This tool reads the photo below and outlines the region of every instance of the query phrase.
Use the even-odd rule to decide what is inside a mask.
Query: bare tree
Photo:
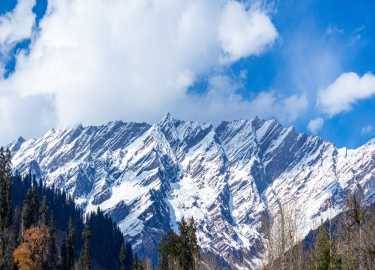
[[[278,209],[277,213],[274,215],[265,227],[267,241],[265,261],[264,263],[266,269],[280,269],[285,270],[302,269],[304,259],[303,248],[299,241],[298,232],[303,220],[301,213],[289,204],[282,205],[279,201],[277,201]]]

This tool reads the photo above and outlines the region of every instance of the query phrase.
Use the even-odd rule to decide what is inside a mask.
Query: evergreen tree
[[[47,199],[46,196],[44,196],[41,205],[40,203],[39,214],[39,222],[41,225],[45,225],[48,226],[49,220],[49,211],[47,203]]]
[[[90,243],[91,231],[89,226],[87,224],[82,234],[83,244],[79,263],[80,265],[80,270],[91,270],[91,266],[90,247]]]
[[[180,263],[183,270],[187,270],[191,269],[192,264],[193,260],[191,252],[189,245],[189,229],[188,224],[186,221],[184,217],[183,217],[179,225],[180,237],[181,246],[179,251],[180,255]]]
[[[160,269],[165,270],[172,270],[176,268],[186,270],[194,270],[198,269],[199,257],[199,247],[197,242],[196,233],[196,227],[194,219],[190,219],[188,223],[183,217],[179,225],[179,229],[180,235],[175,234],[174,232],[170,232],[164,237],[159,246],[160,258]]]
[[[143,265],[141,261],[139,259],[137,255],[135,255],[134,262],[134,264],[133,269],[136,270],[143,270]]]
[[[69,221],[68,230],[66,239],[65,244],[66,244],[65,259],[64,266],[65,264],[65,270],[69,270],[73,269],[74,265],[75,251],[75,231],[74,224],[72,218],[70,218]]]
[[[28,229],[33,225],[37,223],[38,223],[39,215],[39,203],[36,190],[36,186],[34,185],[27,193],[26,197],[23,204],[22,211],[22,231],[24,231]]]
[[[48,262],[47,267],[48,270],[53,270],[57,269],[58,263],[58,253],[56,241],[56,231],[54,221],[52,217],[51,220],[47,223],[49,223],[49,233],[50,235],[48,245],[48,254],[49,258]]]
[[[67,247],[67,242],[65,238],[61,246],[61,255],[59,265],[61,270],[70,270],[68,264]]]
[[[314,270],[326,270],[330,269],[331,261],[331,245],[329,235],[327,231],[323,225],[321,226],[320,226],[315,245],[314,254],[314,262],[312,266]]]
[[[200,258],[199,253],[199,247],[196,235],[196,232],[197,230],[194,218],[191,218],[190,221],[188,228],[187,235],[188,240],[189,252],[191,253],[192,261],[192,270],[194,270],[198,269],[198,262]]]
[[[14,241],[15,241],[14,234],[10,229],[12,222],[12,217],[11,190],[12,186],[11,185],[11,156],[9,150],[5,150],[2,148],[0,148],[0,269],[11,269],[13,264],[12,263],[12,250],[15,244]]]
[[[130,243],[126,243],[125,246],[126,254],[125,265],[125,269],[128,270],[132,269],[134,259],[133,256],[133,251],[131,246]]]
[[[125,270],[126,268],[125,269],[126,259],[126,254],[125,243],[123,242],[121,246],[120,252],[119,255],[119,262],[120,266],[119,269],[121,270]]]
[[[9,228],[11,224],[12,215],[11,194],[11,156],[9,150],[5,150],[2,148],[0,148],[0,232],[2,232]]]

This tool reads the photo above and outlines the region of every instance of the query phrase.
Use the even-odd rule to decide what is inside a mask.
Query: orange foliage
[[[17,247],[13,253],[14,262],[18,266],[19,270],[38,270],[42,268],[42,264],[47,260],[48,250],[48,245],[50,238],[49,231],[46,226],[40,226],[38,227],[33,227],[25,231],[23,237],[23,242]]]

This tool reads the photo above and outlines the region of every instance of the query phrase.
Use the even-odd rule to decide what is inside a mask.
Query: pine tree
[[[189,224],[183,217],[179,225],[180,236],[174,233],[175,232],[170,232],[164,237],[160,243],[159,247],[160,259],[160,269],[165,270],[176,269],[190,270],[194,270],[198,269],[199,259],[199,247],[197,242],[196,231],[197,230],[194,219],[190,219]]]
[[[47,200],[46,196],[44,196],[41,205],[40,203],[39,214],[39,222],[41,225],[45,225],[47,226],[50,224],[48,224],[50,220],[49,215],[49,211],[48,207]]]
[[[324,225],[320,226],[315,245],[314,256],[314,261],[313,266],[312,264],[314,270],[326,270],[330,269],[331,261],[331,245],[329,236],[327,230],[322,226]]]
[[[74,246],[75,248],[75,231],[74,224],[72,218],[70,218],[69,221],[68,230],[66,240],[65,262],[64,264],[66,268],[65,269],[65,270],[69,270],[73,269],[74,265],[75,251]]]
[[[125,269],[128,270],[132,269],[134,259],[133,256],[133,251],[130,243],[126,243],[125,246],[126,254],[125,265]]]
[[[189,227],[184,217],[183,217],[179,225],[180,236],[181,246],[179,251],[180,255],[180,264],[183,270],[188,270],[192,267],[193,260],[189,244]]]
[[[12,257],[12,250],[15,244],[15,237],[14,233],[10,229],[12,222],[12,215],[13,211],[11,201],[11,158],[10,151],[0,148],[0,269],[11,269],[13,264]]]
[[[91,231],[89,226],[87,224],[84,229],[82,235],[83,241],[83,245],[80,258],[80,270],[91,270],[91,266],[90,247],[90,243]]]
[[[119,262],[120,266],[119,269],[121,270],[125,270],[126,268],[125,269],[126,259],[126,253],[125,244],[126,243],[122,242],[119,255]]]
[[[5,150],[2,148],[0,148],[0,232],[5,231],[11,224],[12,217],[11,196],[11,156],[9,150]]]
[[[188,239],[189,253],[190,251],[193,262],[192,260],[192,270],[194,270],[198,269],[199,253],[199,248],[197,239],[196,234],[197,229],[196,226],[194,218],[191,218],[189,223],[187,235]]]
[[[23,204],[22,211],[22,231],[24,231],[31,227],[33,225],[37,223],[38,223],[39,215],[39,203],[36,190],[36,186],[34,185],[27,193],[26,197]]]
[[[137,255],[135,255],[134,262],[134,264],[133,269],[136,270],[142,270],[144,269],[143,266],[142,262],[140,261]]]
[[[50,221],[48,222],[49,224],[49,232],[50,238],[49,236],[48,250],[48,254],[49,258],[47,268],[49,270],[53,270],[57,269],[58,263],[58,253],[56,239],[56,231],[54,221],[55,220],[51,217]]]
[[[67,242],[65,238],[61,246],[61,255],[59,263],[59,269],[64,270],[70,270],[68,265],[67,248]]]

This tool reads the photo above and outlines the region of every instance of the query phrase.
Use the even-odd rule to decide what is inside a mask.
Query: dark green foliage
[[[128,243],[126,243],[125,246],[126,253],[125,264],[125,269],[127,270],[132,269],[134,257],[133,259],[133,251],[131,245]]]
[[[96,259],[96,262],[107,269],[118,269],[120,265],[118,260],[108,260],[108,258],[118,258],[119,252],[124,242],[124,239],[122,234],[118,227],[112,221],[110,217],[106,215],[99,209],[94,213],[93,213],[87,217],[87,223],[95,234],[92,234],[91,243],[91,249],[92,257]],[[131,255],[129,253],[129,258]]]
[[[328,232],[327,231],[324,226],[321,226],[318,233],[315,246],[314,255],[314,260],[313,269],[316,270],[326,270],[330,269],[331,261],[331,243]]]
[[[35,185],[30,189],[28,191],[26,197],[23,203],[22,212],[22,231],[24,231],[31,227],[33,225],[37,224],[39,219],[39,200],[38,200],[36,187]]]
[[[10,152],[0,147],[0,231],[6,230],[11,224],[12,217],[11,194],[11,161]]]
[[[54,222],[53,218],[51,218],[48,223],[49,225],[49,231],[50,237],[48,245],[48,250],[49,258],[47,268],[49,270],[57,269],[58,267],[58,260],[59,254],[56,241],[56,231]]]
[[[66,239],[64,243],[64,248],[65,248],[64,252],[63,265],[63,269],[69,270],[68,269],[73,269],[75,258],[75,246],[76,240],[74,224],[72,218],[70,218],[69,221],[68,230],[66,234]]]
[[[126,253],[125,245],[124,241],[121,245],[121,247],[119,255],[119,270],[125,270],[126,268],[125,269],[126,265],[125,267]]]
[[[143,270],[144,268],[142,263],[139,259],[137,255],[135,255],[134,261],[132,269],[137,270]]]
[[[49,243],[49,253],[53,260],[44,268],[47,270],[53,269],[72,270],[77,263],[83,246],[83,239],[77,236],[83,235],[84,224],[82,217],[82,211],[76,207],[73,200],[63,192],[46,187],[37,182],[30,176],[23,178],[15,175],[12,179],[12,199],[11,204],[13,208],[14,222],[12,229],[17,236],[18,232],[17,226],[21,231],[24,227],[36,226],[47,223],[50,229],[51,239],[51,243]],[[91,229],[91,239],[89,248],[92,261],[92,269],[97,269],[93,266],[106,270],[118,269],[120,264],[118,256],[124,239],[117,226],[103,212],[99,211],[87,217],[87,223]],[[125,244],[126,254],[126,270],[131,269],[132,261],[132,252],[130,244]],[[11,262],[12,249],[19,244],[15,243],[9,246],[9,257]],[[1,269],[7,270],[12,268],[0,268]],[[20,240],[22,240],[22,234],[20,233]],[[7,237],[12,233],[6,233]],[[16,225],[21,222],[21,226]]]
[[[48,226],[50,224],[48,224],[50,220],[49,213],[48,205],[47,204],[47,200],[46,196],[43,196],[43,199],[41,205],[40,203],[39,214],[39,223],[40,225],[44,225]]]
[[[85,228],[82,233],[83,245],[80,258],[79,261],[79,269],[82,270],[91,270],[92,266],[91,261],[90,248],[91,230],[89,225],[86,225]]]
[[[11,179],[11,163],[10,152],[0,147],[0,269],[12,269],[12,259],[11,254],[15,244],[15,233],[11,229],[13,211],[11,203],[11,190],[12,186]]]
[[[165,270],[179,269],[188,270],[193,270],[198,269],[199,255],[199,247],[197,242],[196,233],[196,226],[193,217],[188,223],[183,217],[179,225],[179,226],[180,235],[175,234],[174,232],[170,232],[164,237],[159,246],[160,258],[160,269]]]

